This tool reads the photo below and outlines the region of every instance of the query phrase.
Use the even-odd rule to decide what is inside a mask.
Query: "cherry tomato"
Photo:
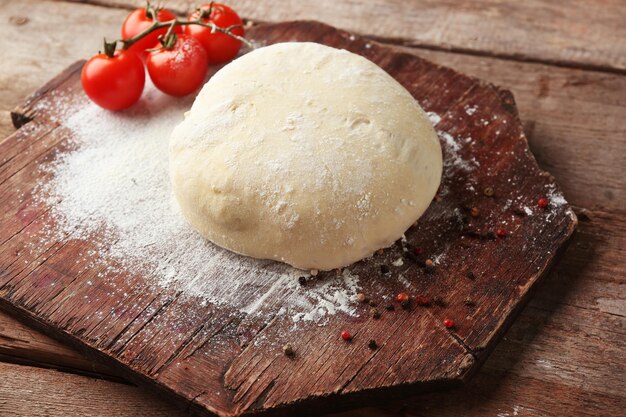
[[[209,60],[203,46],[195,39],[182,33],[178,38],[174,46],[170,48],[163,47],[148,54],[146,64],[150,77],[157,88],[167,94],[175,96],[184,96],[194,91],[202,85],[207,72]]]
[[[204,47],[211,63],[219,63],[228,61],[234,58],[237,54],[241,46],[241,42],[226,34],[219,32],[211,33],[211,29],[198,25],[187,25],[185,28],[185,33],[197,39]],[[209,17],[202,21],[206,23],[211,22],[221,28],[227,28],[233,25],[241,25],[242,21],[238,14],[228,6],[218,3],[213,3]],[[242,26],[241,28],[232,29],[232,33],[240,36],[244,36],[244,30]],[[189,17],[189,20],[194,20],[198,18],[199,12],[197,11]],[[208,10],[211,4],[204,4],[200,9]]]
[[[145,84],[145,72],[143,63],[136,53],[128,50],[116,50],[112,58],[103,53],[93,56],[83,67],[81,75],[81,82],[84,90],[90,99],[103,108],[110,110],[121,110],[129,107],[139,100]]]
[[[129,39],[143,31],[151,25],[153,21],[147,14],[145,8],[140,8],[135,10],[128,15],[123,23],[121,31],[122,39]],[[163,35],[167,32],[168,28],[162,28],[152,32],[134,44],[128,49],[135,51],[144,60],[147,54],[146,49],[152,48],[158,41],[158,36]],[[165,9],[161,9],[157,11],[157,20],[161,22],[173,20],[177,16]],[[182,33],[181,26],[176,26],[173,31],[177,33]]]

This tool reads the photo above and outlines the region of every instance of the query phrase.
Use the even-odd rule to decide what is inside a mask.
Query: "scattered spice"
[[[422,306],[426,306],[430,305],[430,301],[431,302],[429,297],[424,295],[417,295],[419,296],[415,296],[415,301],[417,305]]]
[[[386,274],[390,272],[390,268],[386,264],[382,264],[381,266],[380,264],[380,271],[382,274]]]
[[[427,259],[424,263],[424,265],[428,268],[432,268],[434,267],[434,263],[431,259]]]
[[[491,187],[485,187],[483,191],[484,195],[488,197],[493,197],[494,195],[494,189]]]
[[[289,357],[291,357],[295,356],[295,352],[291,344],[288,343],[284,345],[282,349],[284,354]]]
[[[371,339],[368,343],[368,348],[372,350],[376,350],[378,347],[377,342],[375,340]]]
[[[305,286],[307,283],[306,277],[305,276],[301,276],[298,278],[298,282],[301,286]]]
[[[358,293],[356,296],[357,301],[361,303],[363,303],[367,301],[367,298],[365,294],[363,293]]]
[[[382,316],[381,315],[380,311],[376,308],[371,308],[370,311],[370,316],[374,319],[378,319]]]
[[[378,304],[374,301],[373,300],[369,300],[369,305],[372,307],[376,307],[377,305]]]
[[[433,299],[433,303],[438,306],[441,307],[446,307],[447,305],[447,304],[443,298],[439,296],[435,296]]]
[[[444,319],[443,323],[446,328],[450,329],[454,327],[455,325],[454,321],[450,319]]]
[[[543,197],[541,198],[539,198],[537,202],[538,207],[543,209],[547,208],[549,203],[547,199]]]
[[[409,300],[410,297],[409,297],[408,293],[404,292],[401,292],[396,295],[396,301],[399,303]]]
[[[403,253],[406,258],[415,263],[420,264],[421,262],[419,258],[415,253],[414,251],[409,250],[405,252],[403,252]]]
[[[518,216],[521,217],[526,217],[527,215],[526,211],[520,207],[516,207],[514,208],[513,209],[513,213]]]
[[[480,213],[478,208],[476,207],[472,207],[470,211],[471,216],[473,217],[477,217],[479,214]]]
[[[576,212],[579,218],[579,220],[586,221],[590,221],[593,219],[589,210],[584,208],[582,208],[577,211]]]
[[[466,297],[464,301],[464,304],[469,307],[471,307],[475,306],[475,302],[469,297]]]
[[[344,330],[340,333],[340,337],[345,341],[350,341],[352,340],[352,336],[350,332],[346,330]]]
[[[471,280],[474,280],[476,277],[473,271],[467,271],[466,273],[466,277]]]
[[[497,229],[495,233],[497,237],[498,237],[502,238],[507,236],[507,234],[506,230],[499,228],[501,229]]]
[[[385,305],[385,309],[389,311],[393,311],[395,310],[395,306],[394,308],[393,304],[390,303]]]

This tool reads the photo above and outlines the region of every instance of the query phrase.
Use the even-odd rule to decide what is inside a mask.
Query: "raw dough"
[[[298,268],[328,270],[345,266],[364,258],[396,241],[425,211],[438,189],[442,172],[442,154],[437,136],[426,115],[407,90],[379,67],[359,55],[314,43],[281,43],[255,50],[225,66],[204,86],[184,120],[173,132],[170,141],[170,176],[176,198],[186,219],[206,238],[218,245],[244,255],[285,262]]]

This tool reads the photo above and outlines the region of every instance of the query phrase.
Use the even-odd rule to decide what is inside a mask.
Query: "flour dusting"
[[[218,247],[205,240],[186,223],[171,192],[168,174],[168,140],[172,129],[182,120],[183,114],[191,105],[192,99],[172,99],[158,92],[152,85],[148,85],[141,101],[127,112],[114,113],[103,110],[91,103],[83,104],[78,109],[65,105],[66,119],[63,126],[71,131],[70,147],[74,150],[59,154],[54,162],[41,168],[52,175],[52,179],[39,185],[37,196],[50,207],[56,223],[55,230],[47,230],[49,240],[93,239],[96,235],[97,253],[91,253],[95,262],[90,267],[100,268],[99,279],[104,279],[122,269],[142,273],[147,277],[153,277],[155,285],[175,289],[185,295],[202,298],[205,303],[226,304],[245,314],[264,314],[268,304],[277,298],[281,300],[281,312],[290,314],[295,322],[306,320],[321,323],[326,315],[340,312],[355,316],[354,298],[359,289],[358,277],[345,270],[342,276],[303,289],[298,284],[298,277],[309,274],[280,263],[244,257]],[[109,259],[115,260],[119,267],[109,266]]]
[[[56,226],[44,231],[47,241],[91,240],[96,246],[96,250],[88,252],[83,272],[89,269],[98,270],[97,279],[105,280],[123,271],[131,271],[142,275],[156,287],[175,290],[185,296],[199,298],[202,304],[224,305],[235,312],[251,315],[288,315],[296,326],[302,322],[313,322],[322,325],[334,314],[358,315],[355,298],[360,289],[358,276],[345,268],[339,276],[332,274],[322,279],[278,262],[255,259],[235,254],[208,242],[189,226],[182,216],[171,191],[168,172],[168,145],[170,133],[192,104],[193,98],[173,99],[159,92],[148,82],[142,100],[128,111],[116,113],[105,111],[90,102],[72,103],[60,95],[47,104],[63,110],[63,116],[57,120],[68,132],[68,151],[59,153],[54,161],[40,168],[51,176],[49,180],[41,182],[36,193],[38,199],[50,208]],[[445,154],[446,173],[453,172],[451,168],[469,171],[478,165],[477,161],[462,159],[461,152],[463,140],[439,130]],[[290,129],[300,121],[296,113],[286,122],[285,128]],[[439,115],[430,112],[429,117],[434,125],[442,119]],[[401,267],[404,261],[400,258],[392,262],[392,266]],[[300,283],[303,276],[309,282],[304,288]],[[411,284],[403,278],[401,283],[408,288]],[[362,204],[369,204],[365,195]]]

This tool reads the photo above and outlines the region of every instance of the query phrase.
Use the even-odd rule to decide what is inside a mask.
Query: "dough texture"
[[[170,176],[175,196],[187,221],[205,237],[219,246],[252,257],[282,261],[302,269],[328,270],[349,265],[394,242],[423,214],[437,191],[442,176],[442,153],[438,138],[425,113],[406,89],[375,64],[359,55],[314,43],[281,43],[255,50],[228,64],[213,76],[202,89],[183,122],[174,129],[169,143]]]

